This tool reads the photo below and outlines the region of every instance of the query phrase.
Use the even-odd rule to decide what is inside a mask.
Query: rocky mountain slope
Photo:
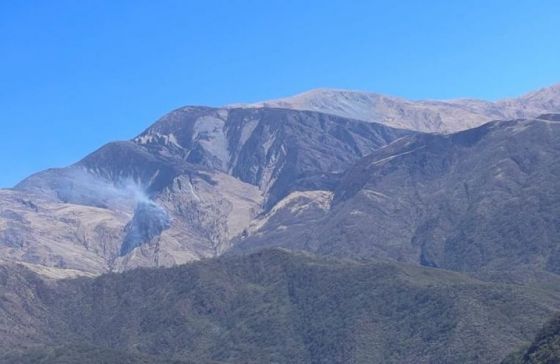
[[[332,190],[346,169],[360,158],[410,132],[386,127],[382,125],[317,113],[277,109],[217,109],[202,107],[186,107],[170,113],[131,141],[109,143],[70,167],[43,171],[24,180],[12,190],[2,190],[0,241],[0,251],[7,258],[50,267],[81,270],[87,273],[99,273],[110,270],[119,271],[138,266],[167,266],[218,255],[229,249],[233,237],[243,235],[256,215],[271,208],[281,199],[293,191],[323,189]]]
[[[170,112],[133,140],[107,144],[70,167],[40,172],[22,181],[13,189],[0,191],[0,251],[5,259],[26,262],[31,269],[52,276],[101,273],[143,266],[169,266],[223,254],[235,247],[234,252],[253,251],[270,245],[331,255],[388,259],[463,271],[502,270],[513,264],[558,273],[558,228],[558,114],[546,114],[540,118],[495,122],[465,131],[448,134],[427,134],[318,112],[264,107],[186,107]],[[501,101],[520,115],[557,107],[557,86],[511,101]],[[452,120],[464,120],[459,114]]]
[[[505,120],[521,118],[533,118],[545,113],[560,112],[560,85],[555,85],[525,95],[517,98],[501,100],[496,102],[471,99],[443,100],[410,100],[366,92],[330,89],[318,89],[283,99],[267,101],[250,105],[252,107],[279,107],[297,110],[309,110],[362,120],[382,123],[388,126],[424,132],[454,132],[479,126],[487,122],[495,120]]]
[[[350,168],[332,193],[324,191],[308,191],[296,198],[292,194],[261,220],[235,246],[236,251],[252,251],[272,246],[311,251],[325,255],[378,258],[461,271],[504,270],[523,267],[559,273],[560,209],[560,124],[558,115],[544,115],[541,119],[493,122],[474,129],[448,135],[421,134],[404,137],[366,156]]]
[[[535,284],[531,287],[515,284],[485,282],[459,273],[404,264],[328,259],[276,250],[266,250],[249,256],[224,257],[167,269],[138,269],[123,273],[68,280],[46,281],[22,266],[0,266],[0,351],[5,360],[52,356],[54,347],[61,358],[98,353],[102,358],[113,357],[151,358],[210,363],[260,363],[264,362],[319,363],[435,363],[498,363],[507,353],[532,338],[542,323],[560,307],[559,277],[545,285]]]

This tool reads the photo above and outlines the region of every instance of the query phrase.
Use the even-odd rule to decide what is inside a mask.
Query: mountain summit
[[[413,100],[367,92],[333,89],[316,89],[290,97],[247,105],[251,107],[275,107],[322,112],[349,118],[380,123],[388,126],[424,132],[454,132],[471,128],[493,120],[503,120],[521,118],[533,118],[548,112],[560,112],[560,83],[525,95],[517,98],[507,99],[494,102],[471,99],[441,100]]]

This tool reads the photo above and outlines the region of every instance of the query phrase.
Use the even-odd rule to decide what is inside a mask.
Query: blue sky
[[[0,186],[5,187],[38,170],[70,164],[110,140],[131,138],[167,111],[186,104],[219,105],[280,97],[319,87],[360,89],[413,98],[439,98],[472,97],[494,99],[518,95],[537,88],[560,82],[560,29],[558,25],[560,1],[535,1],[300,1],[281,0],[253,1],[232,0],[214,1],[100,1],[27,0],[29,1],[0,1]]]

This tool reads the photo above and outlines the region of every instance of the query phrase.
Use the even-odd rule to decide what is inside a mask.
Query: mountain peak
[[[522,100],[526,102],[555,102],[557,105],[560,104],[560,83],[547,87],[541,88],[535,91],[530,92],[520,97],[514,100]]]
[[[542,114],[560,112],[560,83],[525,95],[518,98],[506,99],[496,102],[473,99],[433,100],[410,100],[400,97],[390,96],[369,92],[331,88],[316,88],[293,96],[251,104],[235,106],[248,107],[272,107],[321,112],[364,121],[381,123],[393,127],[424,132],[439,132],[448,133],[464,130],[481,125],[491,120],[504,120],[518,118],[534,118]]]

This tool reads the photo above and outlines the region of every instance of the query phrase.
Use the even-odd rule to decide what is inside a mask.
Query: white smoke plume
[[[74,168],[65,172],[64,178],[56,180],[56,186],[52,186],[56,192],[58,198],[66,202],[89,205],[100,207],[116,209],[122,208],[133,209],[139,204],[143,203],[148,204],[156,204],[150,198],[146,192],[147,186],[142,185],[142,183],[127,176],[119,178],[115,181],[108,180],[82,168]]]

